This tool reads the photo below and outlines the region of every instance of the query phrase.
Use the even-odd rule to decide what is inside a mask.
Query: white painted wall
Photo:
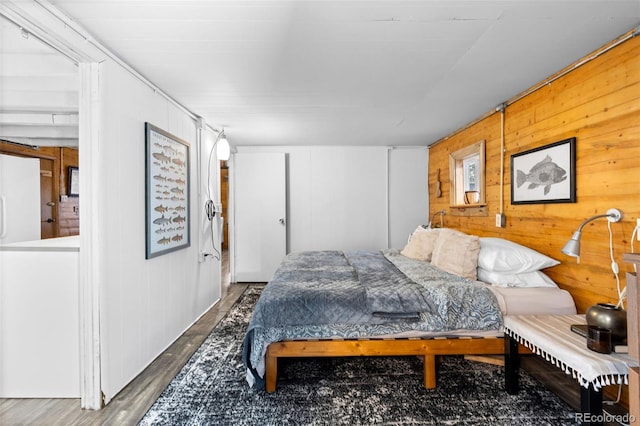
[[[204,197],[198,197],[197,172],[197,130],[195,120],[115,63],[107,61],[101,66],[101,117],[102,131],[99,152],[99,167],[101,171],[99,210],[101,217],[98,234],[100,293],[101,351],[101,372],[102,388],[107,402],[165,349],[187,328],[220,298],[220,262],[210,260],[200,264],[198,260],[201,233],[210,231],[199,231],[199,213],[203,206]],[[191,246],[153,259],[145,260],[145,145],[144,124],[145,120],[191,143]]]
[[[34,2],[13,3],[34,24],[30,29],[69,53],[75,61],[100,63],[89,68],[100,68],[98,93],[83,101],[87,104],[97,103],[95,110],[80,112],[92,116],[81,120],[80,133],[92,140],[90,155],[81,154],[81,168],[92,177],[89,185],[81,181],[81,189],[90,188],[92,194],[81,199],[81,226],[92,231],[81,236],[80,264],[82,287],[99,287],[100,324],[100,352],[95,358],[99,358],[102,390],[107,403],[220,297],[220,264],[213,261],[198,263],[199,248],[206,246],[200,238],[206,229],[200,230],[198,216],[204,197],[198,197],[195,165],[197,130],[194,119],[91,45],[73,23]],[[386,189],[396,173],[394,162],[389,162],[385,148],[313,148],[286,149],[290,154],[290,178],[295,184],[291,189],[289,210],[292,215],[290,249],[297,250],[312,248],[378,248],[387,246],[395,216],[387,204],[393,197]],[[192,143],[191,195],[192,209],[191,247],[145,261],[144,160],[144,124],[145,120]],[[89,291],[89,296],[81,301],[85,311],[92,312],[93,294]],[[92,75],[83,85],[91,92],[95,88]],[[93,362],[93,352],[84,357],[85,361]],[[91,220],[87,220],[86,211],[91,211]],[[82,338],[93,335],[89,330]]]
[[[421,148],[389,150],[385,147],[351,147],[347,146],[319,147],[303,147],[280,146],[276,147],[238,147],[238,152],[287,152],[288,194],[288,251],[336,249],[344,250],[359,249],[377,249],[394,246],[394,241],[403,238],[405,242],[409,231],[425,221],[428,211],[428,196],[425,186],[427,164],[426,149]]]
[[[419,225],[428,223],[429,208],[428,191],[428,148],[398,148],[390,151],[389,162],[389,183],[390,193],[389,210],[390,220],[389,224],[390,236],[390,247],[402,249],[407,241],[409,234]]]
[[[377,147],[312,147],[296,149],[289,148],[289,248],[291,252],[310,250],[338,249],[342,250],[361,249],[373,249],[387,246],[386,178],[387,148]]]

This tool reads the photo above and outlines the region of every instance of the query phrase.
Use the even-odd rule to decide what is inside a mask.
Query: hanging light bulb
[[[223,129],[222,132],[218,135],[216,151],[218,159],[225,161],[229,159],[230,155],[230,147]]]

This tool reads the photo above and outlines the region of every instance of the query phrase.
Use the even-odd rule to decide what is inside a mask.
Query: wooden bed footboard
[[[504,337],[494,337],[474,338],[466,337],[454,338],[436,337],[434,338],[365,339],[350,339],[338,340],[334,339],[318,340],[297,340],[274,342],[269,345],[266,354],[266,391],[272,394],[276,389],[278,357],[328,357],[351,356],[402,356],[415,355],[424,357],[423,379],[425,388],[432,389],[436,387],[436,355],[504,355]]]

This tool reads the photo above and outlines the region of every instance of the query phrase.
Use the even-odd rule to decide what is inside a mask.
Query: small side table
[[[572,324],[586,324],[585,315],[519,315],[505,317],[504,325],[505,331],[505,386],[508,393],[513,394],[518,393],[519,366],[518,344],[522,344],[536,354],[541,356],[575,378],[581,386],[581,410],[582,424],[600,424],[603,416],[602,407],[602,387],[614,384],[627,383],[629,368],[637,366],[637,362],[625,354],[601,354],[587,349],[585,338],[569,330]]]

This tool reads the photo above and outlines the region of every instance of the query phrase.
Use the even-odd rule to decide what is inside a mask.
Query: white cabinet
[[[61,238],[12,244],[0,247],[0,398],[80,398],[78,268],[79,246],[78,237]]]

